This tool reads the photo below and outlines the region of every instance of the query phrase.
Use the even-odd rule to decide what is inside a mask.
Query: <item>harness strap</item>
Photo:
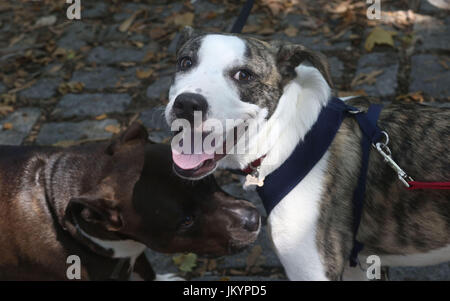
[[[363,249],[364,245],[356,239],[361,219],[365,196],[368,167],[371,144],[377,142],[382,136],[381,130],[378,128],[377,123],[380,113],[382,109],[382,105],[376,104],[372,104],[366,113],[359,112],[354,115],[358,123],[360,128],[363,133],[361,141],[362,153],[360,172],[356,188],[354,191],[352,203],[353,203],[353,246],[350,257],[350,266],[355,267],[358,263],[357,258],[359,252]],[[354,108],[350,107],[350,111],[354,111]]]
[[[231,30],[231,33],[241,33],[244,26],[249,16],[254,3],[254,0],[247,0],[240,12],[240,13]]]

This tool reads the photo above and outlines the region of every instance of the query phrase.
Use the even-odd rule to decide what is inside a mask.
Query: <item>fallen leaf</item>
[[[133,14],[128,18],[119,26],[119,30],[120,32],[124,32],[128,31],[128,30],[136,18],[141,12],[143,10],[139,10]]]
[[[4,94],[0,97],[2,98],[2,102],[5,104],[12,104],[16,102],[16,99],[17,97],[15,93],[6,93],[8,94]]]
[[[421,103],[425,100],[424,97],[423,92],[421,91],[416,91],[418,92],[413,92],[406,94],[397,96],[396,99],[397,100],[409,101],[413,101]]]
[[[149,34],[151,39],[156,40],[154,39],[158,39],[166,35],[167,35],[168,31],[161,27],[153,27],[155,28],[151,28]]]
[[[397,33],[398,32],[387,30],[383,28],[378,26],[373,29],[368,36],[365,42],[365,48],[367,51],[371,51],[375,45],[388,45],[392,47],[394,47],[394,42],[393,38]]]
[[[84,87],[84,83],[80,82],[69,82],[65,83],[61,83],[58,88],[58,91],[63,95],[67,94],[68,93],[79,93],[83,91]]]
[[[0,115],[5,115],[14,111],[14,108],[12,106],[6,105],[0,105]]]
[[[207,12],[204,16],[204,18],[209,19],[209,20],[213,19],[217,17],[217,13],[213,11],[209,11],[211,12]]]
[[[361,73],[356,76],[355,77],[352,81],[351,86],[353,87],[365,84],[369,85],[373,85],[376,81],[376,77],[384,72],[384,70],[374,70],[368,73]]]
[[[45,16],[38,19],[35,24],[35,27],[39,27],[50,26],[56,23],[57,19],[57,17],[53,15],[49,15],[51,16]]]
[[[193,24],[194,18],[194,14],[190,12],[187,12],[183,14],[179,14],[175,15],[173,21],[175,25],[180,26],[192,26]]]
[[[229,272],[232,275],[245,275],[248,274],[244,271],[234,269],[230,269]]]
[[[107,126],[106,126],[104,130],[108,132],[110,132],[114,134],[118,134],[120,132],[120,128],[118,126],[114,125],[109,125]]]
[[[293,37],[297,36],[298,32],[298,29],[296,27],[292,26],[288,26],[284,31],[285,34],[289,37]]]
[[[148,78],[152,75],[154,71],[153,69],[149,69],[145,70],[137,69],[136,71],[136,75],[138,79],[144,79]]]
[[[191,272],[196,265],[197,259],[197,255],[193,253],[190,253],[186,254],[182,254],[174,256],[173,257],[172,259],[174,263],[178,268],[180,271],[185,272]]]
[[[363,90],[358,90],[354,91],[338,91],[338,97],[342,97],[357,96],[367,96],[366,92]]]
[[[10,41],[9,45],[10,47],[21,41],[25,36],[23,33],[19,35],[12,38]]]
[[[97,116],[96,115],[95,119],[101,121],[99,120],[103,120],[107,118],[107,115],[106,114],[102,114]]]
[[[244,33],[256,33],[259,29],[260,31],[260,26],[258,25],[253,25],[249,24],[251,25],[245,25],[242,31]]]
[[[60,47],[56,49],[55,50],[52,54],[52,57],[57,58],[64,58],[66,55],[68,51],[65,49]]]
[[[5,130],[9,130],[13,128],[13,124],[8,122],[6,123],[4,123],[2,127],[4,131]]]

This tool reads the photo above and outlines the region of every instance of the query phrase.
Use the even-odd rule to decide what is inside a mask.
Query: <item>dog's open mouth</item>
[[[200,154],[176,154],[173,150],[173,154],[174,168],[176,173],[183,177],[190,178],[198,178],[206,175],[213,171],[217,167],[217,162],[225,156],[225,154],[208,154],[204,153]]]
[[[187,154],[175,149],[172,144],[172,156],[174,164],[174,169],[177,174],[182,177],[192,179],[200,178],[209,174],[215,169],[219,160],[226,156],[226,151],[227,145],[226,143],[227,139],[223,139],[222,147],[215,147],[214,141],[211,146],[215,148],[214,152],[204,152],[202,147],[202,152],[194,152],[193,143],[194,139],[192,134],[191,152]],[[202,133],[202,137],[201,142],[203,143],[205,139],[210,133]],[[236,130],[233,131],[234,140],[233,146],[237,143]],[[182,140],[180,140],[182,145]]]

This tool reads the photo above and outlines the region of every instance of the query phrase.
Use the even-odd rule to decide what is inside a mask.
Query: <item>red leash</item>
[[[408,184],[411,185],[405,189],[411,190],[424,189],[429,189],[446,190],[450,189],[450,182],[423,182],[413,181],[409,181]]]

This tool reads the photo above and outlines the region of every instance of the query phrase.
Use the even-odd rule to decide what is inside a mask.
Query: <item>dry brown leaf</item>
[[[397,96],[395,100],[411,101],[422,103],[425,99],[422,91],[416,91],[418,92],[413,92],[406,94]]]
[[[4,131],[5,130],[11,130],[13,128],[13,124],[8,122],[6,123],[4,123],[2,127]]]
[[[115,134],[118,134],[120,132],[120,128],[118,126],[114,125],[109,125],[105,127],[105,131]]]
[[[120,32],[124,32],[128,31],[128,30],[133,23],[136,18],[142,11],[141,9],[133,14],[128,18],[119,26],[119,30]]]
[[[8,94],[4,94],[0,97],[2,98],[2,102],[5,104],[14,104],[16,102],[16,98],[17,98],[16,94],[12,93],[6,93]]]
[[[149,69],[145,70],[137,69],[136,71],[136,75],[138,79],[145,79],[150,77],[154,72],[154,70],[153,69]]]
[[[14,111],[14,108],[12,106],[6,105],[0,105],[0,115],[6,115]]]
[[[19,35],[14,37],[10,40],[9,45],[10,47],[13,46],[20,41],[26,36],[23,33]]]
[[[275,0],[263,0],[262,3],[262,4],[267,6],[270,10],[272,14],[272,15],[276,16],[285,8],[284,3],[285,5],[285,1]]]
[[[52,53],[52,57],[55,58],[64,58],[67,54],[67,50],[63,48],[59,47]]]
[[[121,62],[118,64],[122,67],[126,67],[124,68],[135,66],[136,64],[136,62]]]
[[[229,272],[230,275],[245,275],[248,274],[244,271],[234,269],[230,269]]]
[[[65,83],[61,83],[58,88],[58,91],[63,95],[67,94],[68,93],[79,93],[83,91],[84,87],[84,83],[80,82],[69,82]]]
[[[190,12],[187,12],[183,14],[176,14],[173,19],[173,23],[178,26],[192,26],[193,24],[194,18],[194,14]]]
[[[353,87],[365,84],[369,85],[373,85],[376,81],[376,77],[383,73],[385,71],[380,69],[381,70],[373,70],[373,71],[366,74],[367,73],[361,73],[356,76],[355,77],[352,81],[351,86]]]
[[[298,29],[295,27],[291,25],[287,27],[284,31],[285,35],[289,37],[293,37],[297,36],[298,32]]]
[[[269,26],[265,27],[264,27],[257,31],[258,34],[263,35],[269,35],[275,33],[275,29],[272,27],[267,27]]]
[[[204,16],[204,18],[209,19],[209,20],[213,19],[217,17],[217,13],[213,11],[209,11],[211,12],[207,12]]]
[[[367,96],[366,92],[363,90],[358,90],[354,91],[338,91],[338,97],[342,97],[357,96]]]
[[[161,38],[166,35],[167,35],[167,30],[161,27],[153,27],[155,28],[151,28],[149,34],[151,39],[157,39]]]
[[[107,115],[106,114],[102,114],[97,116],[94,118],[99,121],[102,120],[103,120],[107,118]]]

